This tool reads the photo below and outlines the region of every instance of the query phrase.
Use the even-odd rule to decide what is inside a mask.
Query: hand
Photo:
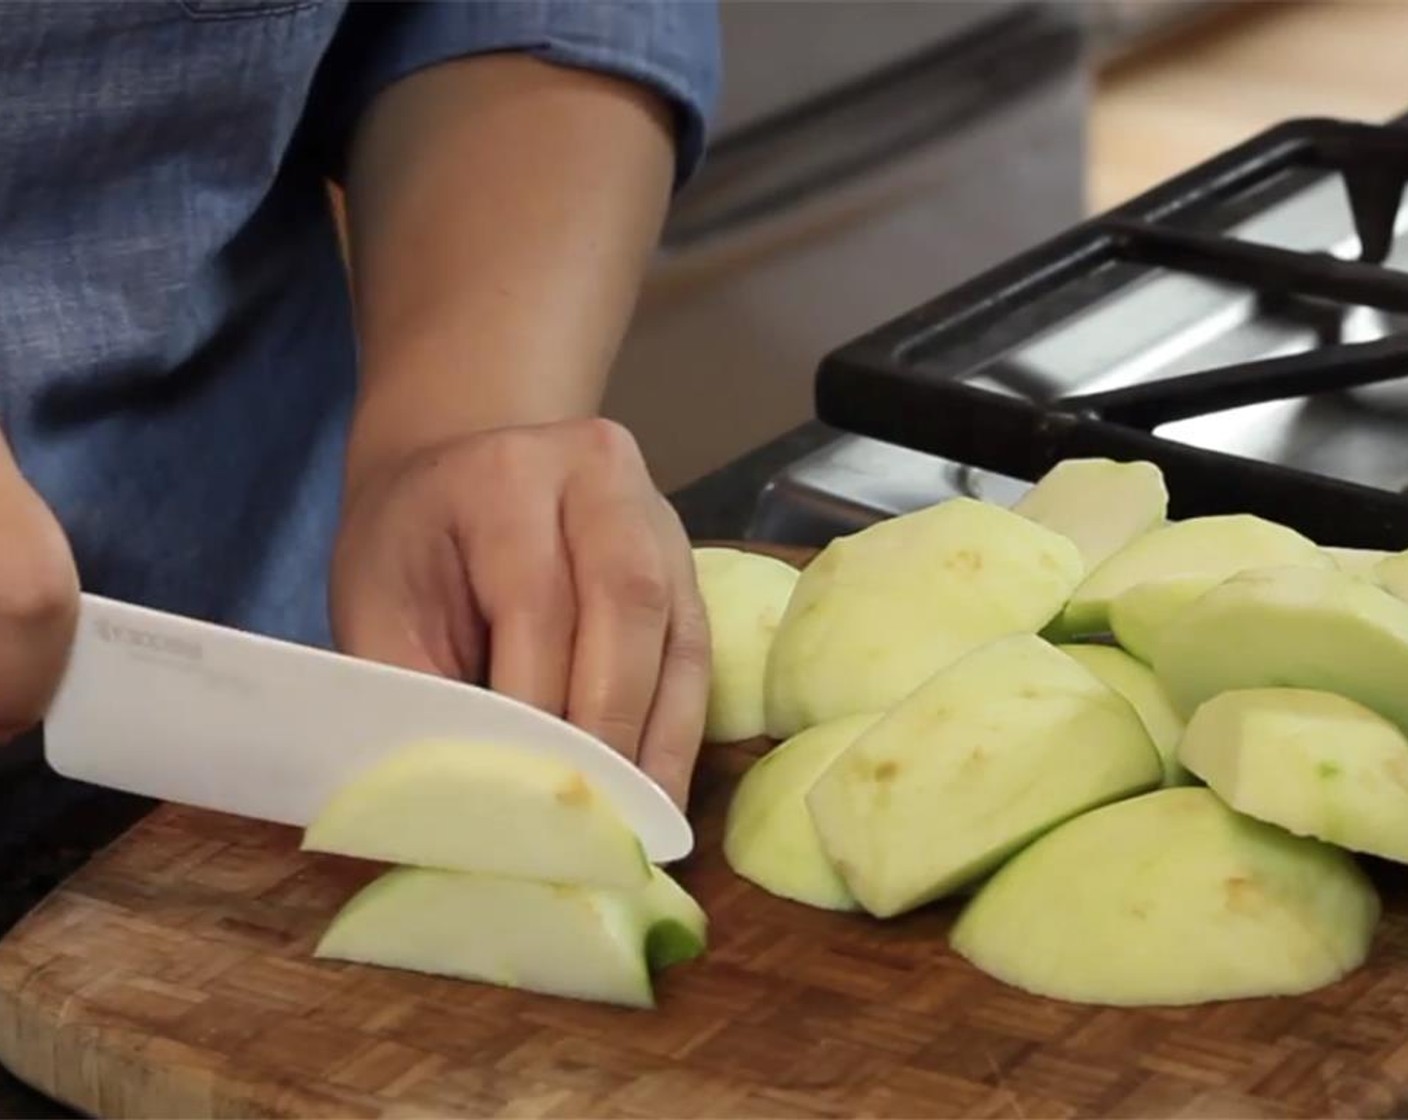
[[[478,683],[565,718],[602,739],[654,777],[681,806],[686,804],[692,771],[702,738],[709,686],[709,633],[695,578],[689,542],[672,508],[655,488],[632,437],[611,422],[590,419],[473,433],[362,471],[348,494],[332,570],[331,607],[335,642],[352,655]]]
[[[21,475],[8,450],[0,438],[0,744],[41,721],[66,664],[77,620],[79,581],[69,544],[53,514]]]

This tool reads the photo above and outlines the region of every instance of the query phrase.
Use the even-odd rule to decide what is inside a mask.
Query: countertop
[[[0,751],[0,935],[6,931],[94,852],[123,832],[152,806],[150,802],[59,778],[43,765],[41,741],[32,735]],[[822,444],[835,433],[814,422],[795,429],[670,495],[692,539],[734,539],[743,535],[755,498],[769,477],[782,465]],[[70,1117],[79,1115],[29,1089],[0,1068],[0,1118]]]

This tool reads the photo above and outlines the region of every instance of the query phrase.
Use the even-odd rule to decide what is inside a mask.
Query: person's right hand
[[[77,619],[79,580],[70,546],[55,516],[20,473],[4,441],[0,437],[0,744],[41,721],[65,666]]]

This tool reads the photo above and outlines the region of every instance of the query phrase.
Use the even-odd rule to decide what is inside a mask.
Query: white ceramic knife
[[[486,689],[85,594],[70,662],[43,726],[47,764],[63,776],[152,798],[297,826],[306,826],[338,785],[397,747],[428,738],[483,740],[555,757],[576,768],[615,806],[654,862],[667,863],[689,854],[694,840],[687,819],[658,785],[608,745],[567,722]]]

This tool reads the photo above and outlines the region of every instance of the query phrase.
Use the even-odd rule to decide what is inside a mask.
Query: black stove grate
[[[1408,171],[1408,123],[1377,125],[1314,119],[1281,124],[1103,216],[1090,220],[832,352],[821,362],[816,385],[817,417],[831,426],[1032,482],[1061,459],[1075,457],[1144,458],[1159,464],[1168,481],[1173,518],[1246,511],[1288,524],[1325,544],[1408,549],[1408,498],[1392,491],[1162,438],[1151,431],[1160,424],[1242,406],[1332,392],[1408,377],[1408,335],[1356,343],[1339,335],[1345,312],[1357,306],[1408,314],[1408,275],[1385,266]],[[1006,351],[1147,272],[1150,267],[1236,284],[1273,308],[1292,306],[1315,321],[1322,344],[1307,352],[1175,376],[1110,391],[1041,398],[1040,394],[1011,395],[968,383]],[[1359,261],[1241,241],[1225,231],[1235,214],[1284,198],[1329,173],[1340,176],[1361,247]]]

